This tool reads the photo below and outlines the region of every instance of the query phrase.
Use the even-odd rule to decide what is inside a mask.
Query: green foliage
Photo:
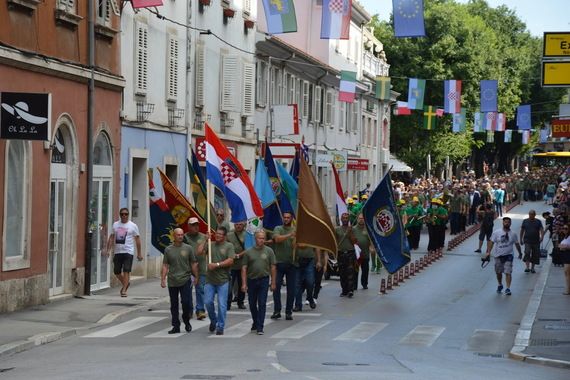
[[[508,126],[513,128],[517,105],[551,101],[550,107],[557,106],[563,92],[558,89],[541,89],[540,82],[541,39],[530,36],[525,25],[512,10],[504,6],[492,8],[483,0],[472,0],[466,4],[460,4],[452,0],[434,0],[425,3],[425,21],[427,37],[423,38],[394,38],[392,20],[383,23],[374,17],[372,21],[376,37],[383,42],[387,57],[390,64],[393,89],[401,94],[400,99],[407,100],[408,78],[428,79],[424,104],[443,107],[443,79],[462,79],[462,107],[467,108],[468,133],[454,134],[450,132],[451,120],[449,116],[445,116],[435,131],[421,131],[421,119],[416,116],[397,116],[392,118],[391,137],[391,151],[421,172],[426,166],[426,157],[429,152],[432,156],[432,165],[442,165],[448,155],[454,163],[461,163],[475,151],[475,161],[485,159],[493,161],[499,149],[505,150],[502,154],[506,159],[523,151],[520,142],[495,146],[486,146],[484,134],[472,135],[473,113],[479,110],[480,80],[496,78],[499,82],[498,108],[513,124]],[[533,124],[538,125],[551,115],[547,112],[533,114]]]

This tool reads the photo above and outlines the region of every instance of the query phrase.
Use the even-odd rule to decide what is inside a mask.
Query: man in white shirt
[[[508,217],[503,217],[503,227],[494,231],[487,245],[486,257],[490,256],[492,251],[495,262],[495,270],[498,283],[497,293],[502,293],[503,288],[502,279],[502,274],[505,273],[506,283],[505,295],[511,295],[511,291],[510,289],[512,277],[513,255],[513,246],[516,246],[519,255],[519,259],[522,258],[522,253],[517,234],[510,229],[511,225],[511,219]]]
[[[126,208],[121,208],[119,212],[120,216],[120,220],[113,223],[112,230],[113,231],[109,237],[107,245],[107,256],[113,251],[114,255],[113,257],[114,273],[122,285],[120,293],[122,297],[127,297],[127,291],[130,284],[130,274],[132,267],[132,263],[135,252],[135,246],[136,244],[137,257],[138,261],[143,261],[139,230],[136,224],[129,220],[129,210]]]

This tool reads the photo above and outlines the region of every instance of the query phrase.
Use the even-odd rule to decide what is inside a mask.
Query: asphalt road
[[[0,367],[13,369],[0,375],[2,379],[256,379],[482,379],[569,379],[569,370],[534,365],[508,359],[516,332],[539,274],[524,274],[522,262],[516,260],[511,296],[496,293],[496,282],[492,265],[481,270],[479,256],[473,252],[476,236],[440,260],[385,295],[378,295],[379,275],[371,275],[370,289],[357,291],[354,299],[340,298],[338,278],[327,280],[315,311],[306,307],[291,320],[268,321],[264,337],[250,333],[251,320],[247,311],[233,310],[229,312],[225,335],[220,337],[208,333],[208,322],[192,321],[194,329],[188,334],[166,335],[169,325],[168,303],[159,304],[157,309],[128,314],[111,325],[18,354],[3,360]],[[516,232],[525,214],[513,213],[513,227]],[[519,213],[528,211],[524,206],[516,209]],[[268,307],[268,318],[272,309],[271,303]]]

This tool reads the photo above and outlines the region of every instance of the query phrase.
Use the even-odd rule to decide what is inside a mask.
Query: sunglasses
[[[127,216],[130,214],[128,213],[120,213],[120,216]]]

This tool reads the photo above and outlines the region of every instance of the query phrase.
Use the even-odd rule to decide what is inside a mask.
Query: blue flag
[[[399,214],[394,202],[394,198],[391,183],[390,172],[388,172],[379,184],[365,204],[362,210],[365,220],[368,233],[379,257],[384,264],[388,272],[392,274],[396,272],[410,261],[410,252],[404,228]]]
[[[161,253],[164,253],[165,248],[174,242],[173,230],[178,227],[178,225],[164,200],[158,196],[154,185],[153,178],[152,169],[148,169],[149,195],[150,205],[149,209],[151,225],[151,242],[152,246]],[[151,249],[151,256],[160,256],[156,254]]]
[[[262,159],[259,159],[257,164],[254,182],[254,188],[260,200],[261,204],[264,209],[272,204],[276,202],[275,194],[272,188],[271,184],[266,168]]]
[[[298,189],[298,185],[295,180],[279,162],[276,165],[283,189],[295,213],[297,212],[297,205],[298,201],[297,197]]]
[[[290,212],[294,214],[294,211],[283,190],[277,171],[269,145],[265,143],[265,156],[264,161],[268,176],[277,201],[269,207],[264,209],[264,213],[263,224],[265,229],[272,230],[277,226],[283,224],[282,217],[282,212]]]
[[[522,105],[517,107],[517,116],[516,120],[517,128],[520,130],[530,130],[531,128],[531,105]]]
[[[395,37],[421,37],[425,36],[424,15],[424,7],[423,0],[393,0],[394,33]]]
[[[498,80],[481,80],[480,85],[480,112],[497,112],[497,96]]]
[[[291,167],[289,171],[289,175],[298,183],[299,171],[300,167],[299,156],[299,151],[297,150],[296,149],[295,156],[292,161]]]

